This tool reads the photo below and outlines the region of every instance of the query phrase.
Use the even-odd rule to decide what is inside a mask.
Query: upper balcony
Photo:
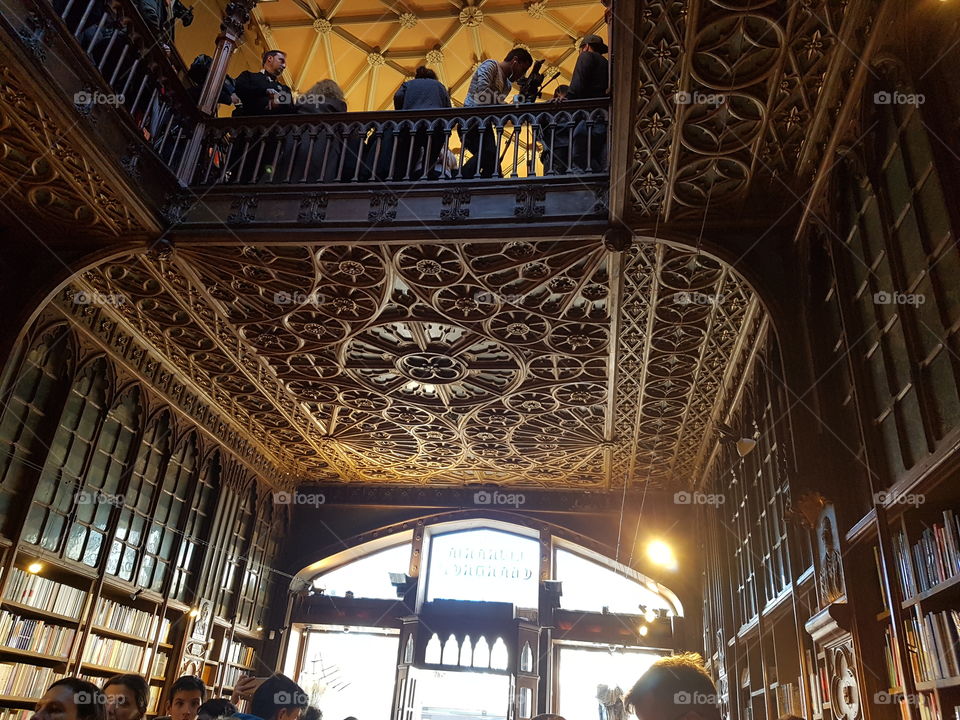
[[[77,116],[76,128],[90,152],[90,162],[111,184],[127,214],[138,213],[149,234],[202,243],[232,241],[242,232],[244,241],[298,242],[330,233],[384,237],[462,237],[465,221],[493,237],[515,236],[520,225],[524,234],[599,235],[608,225],[609,101],[605,100],[556,103],[508,104],[483,108],[418,111],[383,111],[248,117],[216,117],[199,109],[203,89],[193,83],[179,54],[148,24],[134,0],[15,0],[5,23],[7,47],[19,45],[43,61],[37,81],[58,90],[46,98]],[[212,76],[221,55],[230,59],[249,9],[232,2],[225,12]],[[119,237],[131,228],[117,217],[92,217],[91,230]]]

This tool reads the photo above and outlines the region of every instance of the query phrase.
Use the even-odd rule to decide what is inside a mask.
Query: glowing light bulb
[[[650,560],[655,564],[672,570],[677,568],[677,561],[673,551],[668,544],[661,540],[654,540],[649,543],[647,547],[647,553]]]
[[[641,625],[638,631],[640,636],[644,636],[644,637],[648,634],[649,630],[647,625]]]
[[[32,574],[36,574],[40,572],[43,568],[43,564],[37,561],[30,563],[27,567],[27,571]]]

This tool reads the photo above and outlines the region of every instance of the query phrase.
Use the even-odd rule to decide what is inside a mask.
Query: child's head
[[[178,678],[172,686],[168,705],[168,713],[172,720],[196,720],[199,708],[206,698],[206,686],[200,678],[188,675]]]
[[[230,717],[239,711],[236,706],[226,698],[213,698],[205,702],[199,707],[197,715],[198,720],[214,720],[217,718]]]

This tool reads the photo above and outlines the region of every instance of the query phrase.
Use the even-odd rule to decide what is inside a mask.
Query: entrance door
[[[413,679],[416,683],[416,695],[413,700],[412,717],[408,720],[508,720],[511,688],[509,675],[466,671],[445,671],[411,668],[408,683]]]

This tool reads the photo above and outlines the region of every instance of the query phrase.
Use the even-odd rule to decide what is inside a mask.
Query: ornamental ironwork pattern
[[[126,258],[86,272],[82,285],[102,295],[129,299],[104,308],[150,343],[247,432],[266,457],[310,481],[453,485],[485,481],[532,487],[606,489],[627,483],[664,486],[687,481],[711,435],[709,422],[728,375],[754,328],[759,306],[744,282],[732,271],[705,257],[649,243],[620,254],[577,239],[450,244],[200,247]]]
[[[850,68],[863,49],[876,3],[829,0],[731,2],[718,0],[695,4],[682,0],[644,0],[636,18],[633,71],[637,107],[629,188],[631,209],[640,216],[661,213],[669,217],[698,212],[744,197],[751,183],[762,177],[767,183],[776,178],[800,191],[810,181],[814,161],[850,81]],[[828,68],[840,81],[827,85]]]

